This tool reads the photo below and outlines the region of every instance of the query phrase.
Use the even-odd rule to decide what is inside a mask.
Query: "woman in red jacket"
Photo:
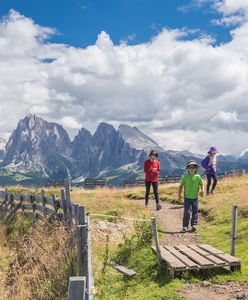
[[[147,208],[148,206],[148,201],[150,192],[150,188],[152,184],[156,203],[156,208],[157,210],[161,209],[161,206],[159,202],[158,191],[158,175],[160,172],[160,163],[157,159],[158,155],[158,153],[153,150],[152,150],[149,155],[149,159],[145,161],[144,166],[144,171],[146,175],[145,180],[146,189],[145,200],[145,204]]]

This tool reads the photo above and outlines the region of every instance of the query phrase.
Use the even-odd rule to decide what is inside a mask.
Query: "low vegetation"
[[[95,299],[145,299],[181,299],[176,290],[185,282],[196,282],[202,279],[191,274],[184,274],[182,279],[171,280],[164,266],[158,266],[156,257],[150,248],[151,240],[151,222],[128,222],[117,217],[129,217],[140,218],[149,220],[152,216],[150,212],[140,205],[144,199],[144,188],[137,188],[115,189],[101,189],[85,191],[79,188],[73,188],[71,194],[74,203],[84,205],[90,213],[96,213],[113,215],[117,218],[104,218],[92,216],[93,232],[93,264],[95,284]],[[75,272],[75,252],[67,253],[67,260],[61,261],[57,258],[65,255],[69,240],[63,228],[59,226],[51,227],[47,229],[38,226],[34,230],[27,219],[11,221],[11,223],[1,234],[4,238],[0,245],[0,253],[4,253],[0,262],[1,269],[4,276],[5,292],[18,294],[18,298],[7,298],[11,299],[50,299],[66,299],[67,278]],[[248,277],[247,239],[248,213],[248,196],[246,192],[248,184],[247,176],[230,178],[220,180],[214,196],[200,198],[200,210],[205,217],[199,228],[199,233],[204,241],[228,253],[230,248],[231,218],[231,208],[234,203],[239,205],[236,256],[242,260],[242,270],[230,274],[216,273],[210,274],[209,280],[222,283],[229,281],[245,281]],[[178,184],[160,185],[160,200],[179,204],[177,197],[177,190]],[[112,260],[134,270],[137,274],[132,279],[118,272],[109,264]],[[49,189],[49,193],[59,195],[59,189]],[[111,224],[120,226],[116,232],[111,231]],[[102,223],[107,226],[106,230],[95,225]],[[14,187],[13,190],[18,191],[21,187]],[[53,253],[55,255],[50,258],[49,253]],[[48,268],[47,260],[52,267]]]
[[[6,228],[5,244],[5,248],[11,249],[11,256],[8,260],[9,265],[5,270],[5,277],[3,294],[5,299],[17,300],[40,299],[67,299],[67,282],[69,275],[76,274],[76,264],[75,241],[73,232],[66,230],[64,226],[58,223],[46,224],[36,223],[35,228],[32,227],[32,219],[25,214],[19,214],[13,219]]]

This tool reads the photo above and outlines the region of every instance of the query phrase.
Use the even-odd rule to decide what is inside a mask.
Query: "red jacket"
[[[160,162],[156,160],[153,162],[149,159],[145,161],[144,166],[144,171],[146,175],[145,181],[154,182],[158,182],[158,174],[160,174]],[[157,168],[157,170],[156,172],[152,172],[153,167],[154,168]]]

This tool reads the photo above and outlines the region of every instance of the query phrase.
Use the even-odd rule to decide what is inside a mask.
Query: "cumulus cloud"
[[[239,25],[245,22],[247,22],[248,18],[248,1],[246,0],[215,0],[213,3],[213,8],[222,15],[222,18],[214,20],[213,19],[213,24],[217,25],[232,26]]]
[[[83,125],[79,123],[72,117],[65,117],[60,121],[63,126],[71,129],[80,129],[82,126]]]
[[[60,122],[73,136],[82,125],[93,131],[100,121],[109,122],[117,126],[121,123],[136,126],[152,137],[167,149],[186,149],[197,152],[206,150],[214,142],[222,152],[232,153],[248,147],[248,142],[246,130],[248,114],[247,103],[248,91],[247,87],[248,71],[248,24],[245,22],[231,32],[232,40],[228,43],[215,47],[212,39],[200,34],[191,39],[184,38],[191,33],[186,30],[173,30],[165,29],[146,43],[130,46],[127,41],[115,46],[107,32],[100,33],[95,43],[85,48],[75,48],[68,45],[50,43],[49,38],[57,30],[37,25],[30,19],[12,10],[0,23],[0,117],[1,121],[0,136],[7,137],[15,127],[19,119],[28,113],[35,113],[50,121]],[[215,7],[224,14],[224,1],[218,1]],[[230,0],[225,8],[236,13],[236,8],[230,8]],[[236,144],[230,143],[230,133]],[[204,1],[197,1],[198,5],[203,5]]]

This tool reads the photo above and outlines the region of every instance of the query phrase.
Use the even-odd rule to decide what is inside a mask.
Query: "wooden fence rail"
[[[93,287],[94,282],[93,278],[91,262],[91,246],[90,225],[89,216],[86,221],[85,212],[85,207],[72,203],[70,195],[70,187],[69,180],[65,180],[64,188],[60,192],[60,200],[53,195],[46,198],[45,190],[41,190],[41,194],[33,194],[23,195],[19,193],[11,193],[6,190],[0,190],[0,223],[7,224],[14,216],[17,212],[30,213],[33,218],[33,223],[37,220],[50,221],[48,220],[56,219],[65,222],[63,223],[70,227],[75,226],[78,232],[77,239],[78,267],[78,277],[70,277],[68,288],[68,300],[90,300],[94,298],[90,293]]]

